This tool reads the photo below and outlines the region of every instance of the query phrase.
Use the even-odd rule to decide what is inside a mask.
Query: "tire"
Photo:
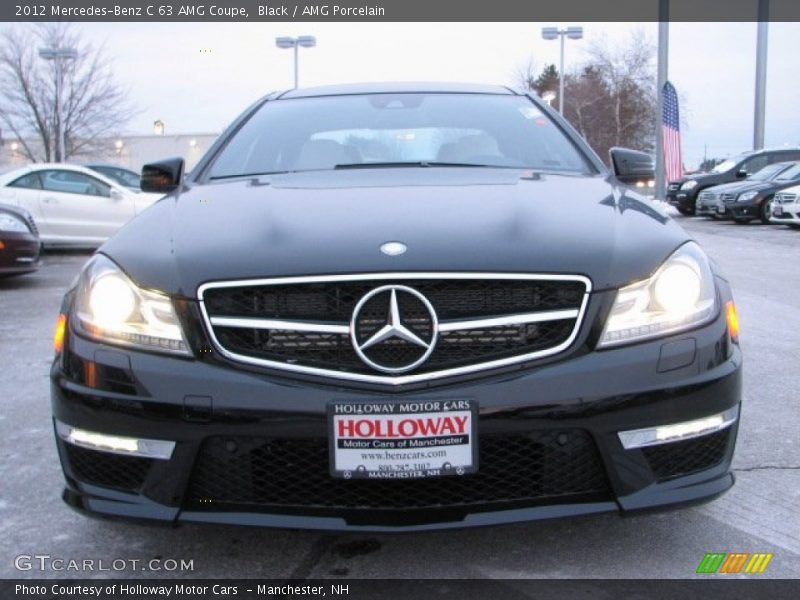
[[[682,207],[681,206],[677,207],[677,211],[678,210],[680,214],[687,216],[691,216],[695,214],[695,210],[691,208],[687,207]]]
[[[772,197],[764,199],[761,203],[759,210],[759,218],[762,224],[771,224]]]

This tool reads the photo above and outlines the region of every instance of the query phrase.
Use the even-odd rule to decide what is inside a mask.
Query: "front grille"
[[[726,429],[719,432],[684,441],[668,443],[647,447],[642,450],[654,474],[658,480],[664,480],[693,473],[707,469],[717,465],[724,459],[730,438],[730,429]]]
[[[432,340],[436,328],[438,337],[431,353],[425,358],[426,347],[412,340],[395,336],[384,340],[363,352],[375,364],[404,373],[403,366],[422,361],[408,370],[423,375],[495,361],[532,358],[561,350],[577,330],[588,287],[583,278],[548,279],[534,276],[519,279],[477,278],[439,279],[432,276],[426,279],[357,280],[235,285],[211,284],[202,293],[203,309],[219,346],[232,357],[276,367],[285,366],[296,371],[305,368],[328,371],[333,376],[376,374],[376,367],[360,357],[351,338],[351,321],[361,299],[366,300],[359,308],[352,335],[360,346],[385,327],[391,308],[389,291],[382,295],[370,296],[376,289],[390,285],[413,289],[429,302],[438,320],[438,329],[424,302],[410,293],[398,294],[396,300],[403,325],[420,340]]]
[[[727,204],[733,203],[735,201],[737,194],[733,193],[721,193],[719,196],[720,199]]]
[[[780,204],[787,204],[794,203],[797,198],[797,194],[793,193],[780,193],[775,195],[774,202]]]
[[[715,199],[715,192],[705,191],[699,194],[699,200],[704,201],[713,202]]]
[[[440,320],[463,319],[578,307],[586,287],[581,281],[513,280],[485,280],[479,279],[433,280],[404,280],[395,282],[410,287],[422,293],[434,306]],[[353,281],[209,288],[204,292],[204,302],[209,315],[254,317],[293,320],[308,320],[326,322],[349,322],[354,308],[359,299],[387,281],[374,280],[369,282]]]
[[[371,370],[357,355],[348,335],[276,330],[241,329],[218,327],[215,332],[220,343],[226,348],[236,353],[260,358],[271,361],[284,361],[290,364],[299,364],[322,369],[335,369],[355,373],[366,373]],[[491,359],[511,358],[522,352],[533,352],[553,346],[568,338],[574,326],[574,320],[560,320],[551,322],[442,333],[433,354],[416,372],[423,373],[466,365]],[[418,349],[408,342],[399,339],[384,344],[377,355],[373,354],[371,358],[390,366],[407,364],[418,358]]]
[[[414,480],[342,480],[332,478],[328,471],[328,439],[284,439],[229,437],[212,437],[205,441],[197,458],[188,494],[188,501],[192,508],[218,510],[221,504],[239,506],[245,511],[255,506],[265,509],[272,507],[334,509],[396,509],[462,507],[501,503],[534,504],[540,501],[571,501],[607,499],[611,494],[597,450],[589,434],[582,430],[554,430],[521,434],[482,434],[479,439],[479,470],[475,474]]]
[[[142,485],[153,461],[145,458],[125,456],[82,448],[68,443],[64,443],[67,460],[76,478],[83,482],[126,491],[138,491]]]

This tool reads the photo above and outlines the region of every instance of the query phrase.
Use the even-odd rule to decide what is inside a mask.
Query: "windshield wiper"
[[[397,161],[393,162],[381,162],[351,163],[337,164],[334,168],[338,170],[380,168],[391,168],[414,167],[420,168],[439,167],[456,167],[479,168],[521,168],[502,165],[494,165],[470,163],[431,161]]]

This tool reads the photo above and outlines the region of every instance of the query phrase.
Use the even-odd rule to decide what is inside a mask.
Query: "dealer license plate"
[[[778,205],[776,205],[772,207],[773,213],[773,215],[777,216],[781,216],[783,213],[782,206]]]
[[[719,214],[725,214],[726,209],[722,206],[717,206],[716,208],[716,212]]]
[[[473,400],[456,399],[428,401],[366,402],[337,401],[329,405],[330,470],[332,477],[348,479],[408,479],[468,474],[477,471],[477,405]]]

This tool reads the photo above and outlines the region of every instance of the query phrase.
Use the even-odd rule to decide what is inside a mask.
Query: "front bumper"
[[[28,273],[37,270],[39,266],[41,247],[39,239],[34,234],[3,232],[0,238],[0,275],[14,275]]]
[[[690,191],[678,189],[671,189],[671,185],[667,191],[666,198],[668,203],[679,208],[688,209],[695,205],[697,197],[696,192],[696,188]]]
[[[771,217],[774,223],[796,224],[800,224],[800,203],[791,203],[781,204],[773,203]]]
[[[168,459],[133,457],[83,448],[56,438],[67,484],[63,497],[69,505],[98,516],[144,518],[168,523],[207,522],[298,528],[392,531],[460,527],[614,511],[622,513],[707,500],[726,491],[733,483],[730,467],[739,420],[723,430],[684,441],[625,450],[618,432],[705,418],[739,406],[741,394],[741,356],[738,345],[731,341],[723,313],[705,327],[676,336],[603,351],[591,351],[593,324],[602,312],[602,293],[568,357],[492,376],[432,387],[389,392],[354,389],[317,382],[303,382],[238,368],[217,360],[190,360],[113,348],[69,334],[64,352],[54,363],[51,381],[53,412],[56,422],[93,432],[176,442]],[[327,406],[332,400],[392,400],[472,399],[478,403],[479,470],[477,474],[425,480],[376,481],[332,480],[327,467]],[[720,280],[724,299],[730,297],[726,284]]]
[[[761,206],[760,202],[752,201],[748,201],[743,203],[738,202],[728,205],[728,211],[732,218],[742,220],[752,220],[760,217]]]
[[[718,200],[709,201],[707,200],[698,200],[696,207],[696,215],[707,216],[718,218],[729,218],[730,214],[725,204]]]

